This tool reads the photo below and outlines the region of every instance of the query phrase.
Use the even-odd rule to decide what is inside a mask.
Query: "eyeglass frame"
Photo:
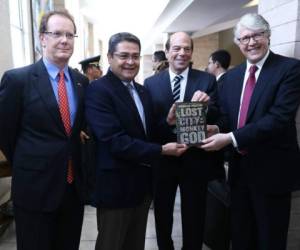
[[[52,38],[57,39],[62,39],[60,38],[65,37],[69,40],[72,40],[77,37],[78,37],[78,35],[68,32],[52,31],[54,32],[50,31],[46,31],[42,33],[45,34],[46,34],[51,36]]]
[[[246,36],[239,38],[236,39],[241,43],[241,44],[246,45],[250,43],[251,38],[255,41],[259,41],[263,39],[264,35],[268,32],[266,31],[260,31],[262,32],[258,32],[252,35]]]
[[[131,55],[127,53],[118,53],[114,52],[113,55],[116,55],[120,60],[125,61],[129,60],[130,59],[134,61],[139,61],[141,57],[141,55],[140,54],[136,55],[138,54],[133,54]]]

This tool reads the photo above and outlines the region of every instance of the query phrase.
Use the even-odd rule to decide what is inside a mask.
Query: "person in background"
[[[237,250],[255,249],[274,250],[286,250],[291,204],[291,192],[300,188],[300,170],[299,166],[300,158],[295,125],[295,116],[300,103],[300,61],[273,53],[270,49],[270,40],[271,32],[269,24],[260,14],[245,14],[237,24],[234,31],[234,40],[247,60],[242,64],[227,72],[220,93],[222,112],[222,118],[217,123],[218,127],[214,125],[207,127],[210,132],[222,131],[204,140],[201,148],[210,151],[215,151],[230,145],[232,152],[229,171],[229,179],[231,187],[232,249]]]
[[[68,66],[69,59],[72,56],[76,34],[76,26],[72,16],[66,11],[51,11],[42,16],[39,33],[43,56],[38,62],[22,68],[14,69],[5,72],[2,78],[0,88],[0,148],[13,167],[12,184],[12,196],[16,226],[17,250],[79,250],[79,245],[82,225],[84,208],[82,198],[82,180],[80,132],[84,127],[83,100],[85,88],[88,84],[88,79]]]
[[[211,54],[208,61],[207,72],[211,73],[211,74],[215,75],[218,85],[219,89],[222,84],[222,82],[224,79],[224,75],[230,66],[231,56],[229,52],[225,50],[217,50]]]
[[[215,180],[213,180],[208,183],[207,206],[206,213],[206,217],[204,239],[205,244],[212,250],[228,250],[230,247],[230,189],[228,184],[226,178],[218,178]],[[230,64],[231,57],[228,51],[224,50],[217,50],[210,55],[208,62],[207,71],[215,76],[218,84],[218,89],[220,89],[225,76],[227,70]],[[229,150],[223,150],[223,161],[220,163],[223,165],[226,175],[222,177],[226,177],[228,172],[228,165],[230,154]]]
[[[83,73],[87,76],[90,82],[94,80],[99,79],[102,75],[103,74],[99,63],[100,59],[100,55],[97,56],[91,57],[83,60],[78,63],[81,64],[81,65]]]
[[[169,67],[169,63],[168,62],[164,51],[162,50],[158,50],[160,51],[155,51],[153,54],[153,59],[152,57],[153,64],[153,68],[154,74],[156,74],[168,68]]]
[[[86,117],[88,124],[95,136],[97,146],[96,153],[96,187],[93,196],[93,205],[97,207],[100,226],[95,248],[97,250],[143,250],[145,245],[145,237],[148,213],[151,200],[152,167],[153,163],[163,155],[179,156],[187,149],[186,145],[174,143],[166,143],[162,146],[149,141],[154,130],[155,123],[151,109],[151,101],[147,90],[134,80],[139,71],[141,46],[140,41],[135,35],[123,31],[110,37],[107,56],[110,67],[106,75],[90,84],[87,90],[86,99]]]
[[[179,157],[167,156],[162,157],[154,169],[154,202],[155,222],[157,237],[158,248],[161,250],[174,250],[174,246],[172,238],[173,218],[174,205],[177,188],[180,188],[182,222],[183,240],[183,249],[191,250],[202,249],[206,205],[207,183],[214,175],[215,169],[216,154],[212,153],[208,153],[196,147],[189,147],[189,149]],[[205,72],[193,69],[189,67],[193,51],[193,42],[190,36],[184,32],[176,32],[170,36],[166,44],[166,53],[169,63],[169,69],[150,77],[145,80],[145,87],[149,92],[152,100],[155,120],[159,127],[155,132],[153,137],[156,142],[163,144],[169,141],[176,141],[177,137],[174,123],[170,120],[166,121],[171,107],[175,107],[174,102],[179,101],[184,101],[188,102],[193,99],[208,104],[207,121],[216,121],[219,113],[217,102],[217,85],[215,79],[212,75]],[[193,94],[198,90],[200,91],[198,97]]]

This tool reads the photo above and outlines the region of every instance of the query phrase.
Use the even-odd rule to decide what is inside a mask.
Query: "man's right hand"
[[[185,144],[180,144],[173,142],[172,143],[168,143],[162,146],[162,155],[177,156],[179,156],[183,154],[188,148],[189,147]]]

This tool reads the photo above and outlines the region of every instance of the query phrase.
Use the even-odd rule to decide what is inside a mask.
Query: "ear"
[[[40,34],[39,37],[40,42],[42,47],[45,48],[46,47],[46,43],[45,38],[46,40],[45,34]]]
[[[107,58],[110,65],[112,60],[113,59],[112,55],[109,53],[107,53]]]

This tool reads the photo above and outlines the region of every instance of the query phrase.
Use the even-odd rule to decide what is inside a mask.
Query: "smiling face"
[[[243,38],[250,38],[249,42],[245,44],[238,42],[238,45],[241,51],[250,63],[254,64],[261,60],[267,53],[269,49],[269,37],[267,33],[263,33],[262,30],[253,30],[246,28],[241,28],[239,37],[242,41]],[[254,38],[257,37],[256,39]]]
[[[123,41],[119,43],[118,43],[115,50],[112,54],[108,54],[108,59],[110,66],[111,70],[117,77],[123,81],[132,81],[138,73],[140,65],[140,50],[139,45],[133,42]]]
[[[75,28],[71,20],[63,16],[59,15],[54,15],[49,18],[47,25],[47,32],[57,33],[55,32],[63,33],[64,35],[60,37],[55,37],[50,34],[44,33],[40,34],[40,39],[43,50],[43,55],[46,59],[55,64],[59,66],[63,66],[67,64],[69,60],[73,53],[74,42],[74,38],[67,38],[65,34],[75,34]]]
[[[192,56],[192,43],[191,38],[185,33],[183,32],[179,32],[174,34],[170,37],[170,47],[168,51],[166,51],[166,55],[169,62],[169,65],[171,69],[174,73],[179,74],[183,72],[187,67],[188,69]]]

